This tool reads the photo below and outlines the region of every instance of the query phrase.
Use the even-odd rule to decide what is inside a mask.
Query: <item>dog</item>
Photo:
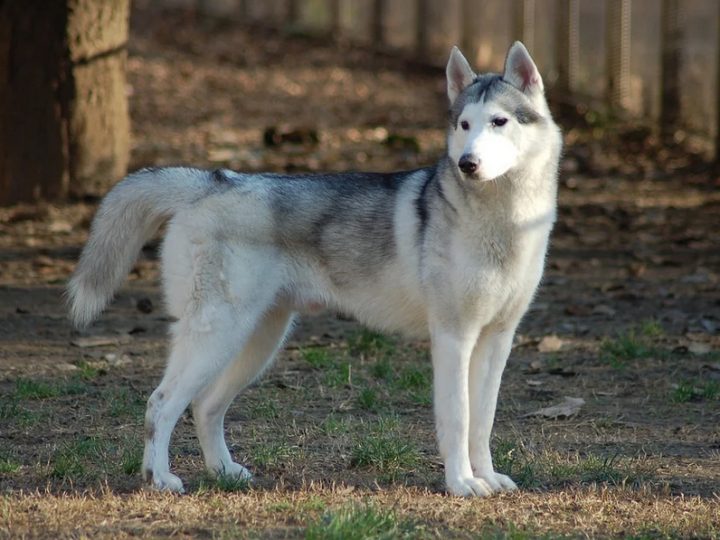
[[[503,74],[475,74],[458,48],[452,49],[446,69],[449,117],[446,153],[434,166],[395,173],[285,174],[243,174],[224,169],[210,171],[177,167],[143,169],[122,179],[103,199],[67,291],[72,320],[78,328],[88,325],[104,308],[129,271],[144,243],[168,221],[162,252],[162,279],[167,309],[176,320],[171,327],[172,345],[163,379],[149,398],[146,411],[143,476],[154,489],[183,492],[182,480],[170,472],[168,450],[171,434],[181,414],[191,403],[198,437],[208,471],[249,480],[249,470],[233,461],[224,438],[224,415],[235,396],[267,370],[298,314],[324,308],[348,314],[372,328],[430,339],[433,371],[433,399],[438,443],[448,492],[459,496],[483,496],[517,487],[509,477],[493,470],[490,439],[501,378],[518,324],[528,307],[541,280],[550,233],[556,218],[557,176],[562,143],[560,130],[551,117],[539,71],[523,44],[517,41],[508,50]]]

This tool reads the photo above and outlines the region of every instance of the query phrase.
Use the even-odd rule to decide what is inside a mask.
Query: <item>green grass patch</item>
[[[333,388],[337,388],[345,385],[352,386],[353,367],[349,358],[344,354],[335,354],[326,348],[316,347],[306,348],[301,350],[301,357],[311,366],[315,369],[322,371],[322,383],[326,386]]]
[[[16,398],[21,399],[42,399],[53,398],[61,395],[57,386],[49,383],[45,381],[20,378],[16,380],[15,392],[14,393]]]
[[[143,455],[142,445],[134,439],[129,437],[119,440],[96,436],[83,436],[59,446],[50,459],[51,467],[50,476],[56,479],[77,481],[124,474],[130,476],[137,475],[141,470]]]
[[[77,375],[83,379],[88,380],[93,379],[100,375],[103,371],[96,367],[85,361],[80,361],[75,364],[78,369]]]
[[[265,399],[264,400],[250,403],[248,407],[248,410],[253,418],[260,419],[275,419],[280,417],[280,408],[275,400]]]
[[[0,460],[0,474],[10,474],[15,472],[19,470],[21,465],[17,462],[8,457],[2,457]]]
[[[431,388],[431,372],[429,367],[406,366],[400,373],[397,379],[396,384],[398,388],[406,390],[426,390]]]
[[[410,400],[418,404],[429,406],[432,402],[432,373],[430,365],[413,366],[411,365],[404,368],[398,375],[393,384],[396,388],[405,392]]]
[[[416,529],[411,522],[399,520],[393,511],[369,504],[354,504],[328,511],[316,521],[310,524],[305,531],[305,540],[388,540],[402,538],[416,538],[421,531]]]
[[[687,380],[680,383],[673,391],[671,395],[671,400],[676,403],[683,403],[695,401],[715,401],[720,399],[720,382],[712,380],[704,381],[697,381]]]
[[[146,405],[145,397],[128,387],[113,388],[109,394],[108,413],[111,417],[118,418],[142,418]]]
[[[351,466],[361,468],[366,467],[374,469],[385,479],[395,481],[400,475],[410,472],[416,468],[420,461],[420,455],[416,447],[412,442],[401,437],[394,429],[388,430],[382,427],[387,424],[381,421],[358,441],[352,449],[351,460]]]
[[[91,436],[81,438],[64,444],[57,450],[52,459],[52,465],[51,476],[63,480],[77,480],[83,477],[94,476],[98,466],[102,466],[108,462],[108,441],[99,437]]]
[[[15,396],[8,396],[0,399],[0,420],[14,420],[20,415],[22,411],[18,402]]]
[[[250,461],[259,467],[270,468],[275,467],[282,463],[290,461],[297,457],[299,453],[299,448],[291,446],[283,442],[268,442],[259,445],[254,448],[251,453],[252,457]]]
[[[641,335],[647,338],[658,338],[664,336],[665,334],[664,328],[662,326],[657,320],[653,319],[648,320],[644,321],[640,324],[639,331]]]
[[[535,487],[538,482],[537,476],[538,468],[533,466],[533,463],[521,447],[510,441],[504,440],[498,440],[492,449],[493,459],[493,464],[496,470],[511,477],[518,486],[528,488]]]
[[[124,442],[119,451],[119,467],[122,472],[127,475],[135,475],[139,473],[142,467],[143,453],[143,448],[137,441],[128,439]]]
[[[371,412],[377,412],[380,408],[380,402],[378,398],[377,393],[373,388],[363,388],[360,392],[357,398],[358,405],[362,409]]]
[[[201,481],[197,491],[201,493],[214,491],[226,493],[245,492],[249,490],[251,486],[251,479],[221,473],[216,475],[212,475],[208,473]]]
[[[324,419],[320,425],[320,430],[326,435],[334,436],[349,433],[353,427],[353,423],[351,419],[345,416],[338,416],[334,414],[330,414]]]
[[[348,342],[349,351],[353,356],[378,357],[376,356],[391,354],[395,349],[395,340],[383,334],[363,328],[349,337]]]
[[[87,384],[78,378],[74,377],[72,378],[49,382],[42,380],[20,378],[16,380],[14,395],[17,399],[47,399],[70,395],[77,395],[87,391]]]
[[[380,380],[389,381],[392,377],[394,373],[391,364],[389,360],[385,355],[374,362],[370,368],[370,372],[372,376],[376,379]]]
[[[333,364],[331,367],[326,370],[323,380],[325,385],[333,388],[337,388],[345,385],[350,386],[352,385],[352,364],[348,361],[341,361],[343,362]]]
[[[326,369],[332,366],[336,361],[326,348],[318,347],[302,348],[300,352],[302,358],[315,369]]]
[[[574,454],[564,455],[548,452],[540,453],[530,451],[510,441],[500,440],[494,445],[493,462],[497,471],[509,475],[521,488],[542,488],[561,487],[574,484],[602,484],[614,486],[637,486],[652,476],[653,470],[643,461],[613,456],[601,456],[593,454],[584,455]]]
[[[15,396],[12,395],[0,400],[0,420],[6,420],[11,421],[14,426],[21,427],[26,427],[33,426],[48,417],[47,412],[43,410],[34,410],[22,407]]]
[[[653,344],[653,341],[664,335],[664,331],[658,322],[653,320],[648,320],[639,325],[619,334],[614,339],[606,338],[601,344],[601,357],[616,369],[622,369],[631,361],[655,356],[662,357],[667,356],[667,352]]]

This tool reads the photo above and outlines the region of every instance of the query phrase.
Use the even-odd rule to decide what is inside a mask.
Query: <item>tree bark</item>
[[[99,194],[125,173],[129,155],[129,121],[125,80],[126,46],[128,30],[129,0],[59,0],[48,2],[41,0],[6,0],[0,3],[0,204],[43,199],[57,199],[72,195]]]

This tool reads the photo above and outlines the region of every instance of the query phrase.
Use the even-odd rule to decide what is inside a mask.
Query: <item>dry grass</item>
[[[586,488],[547,493],[524,492],[474,500],[462,500],[417,489],[355,490],[339,486],[310,485],[299,491],[262,490],[231,494],[211,492],[200,495],[176,496],[145,492],[117,495],[108,490],[92,494],[59,495],[40,493],[6,496],[0,499],[0,533],[9,537],[66,538],[118,538],[160,536],[189,537],[303,537],[309,525],[316,533],[329,523],[327,517],[342,511],[372,508],[390,512],[383,527],[404,532],[410,537],[433,538],[465,538],[479,536],[503,538],[526,538],[539,536],[663,538],[667,537],[710,538],[719,536],[718,500],[661,495],[637,491]]]

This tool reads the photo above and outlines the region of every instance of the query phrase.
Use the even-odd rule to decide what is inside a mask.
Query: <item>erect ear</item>
[[[543,84],[541,76],[536,66],[524,45],[520,42],[516,40],[510,48],[506,57],[505,68],[503,79],[525,93],[530,94],[543,91]]]
[[[454,46],[451,52],[446,69],[447,85],[448,95],[451,105],[457,97],[465,88],[471,84],[475,77],[475,73],[472,70],[468,62],[458,48]]]

